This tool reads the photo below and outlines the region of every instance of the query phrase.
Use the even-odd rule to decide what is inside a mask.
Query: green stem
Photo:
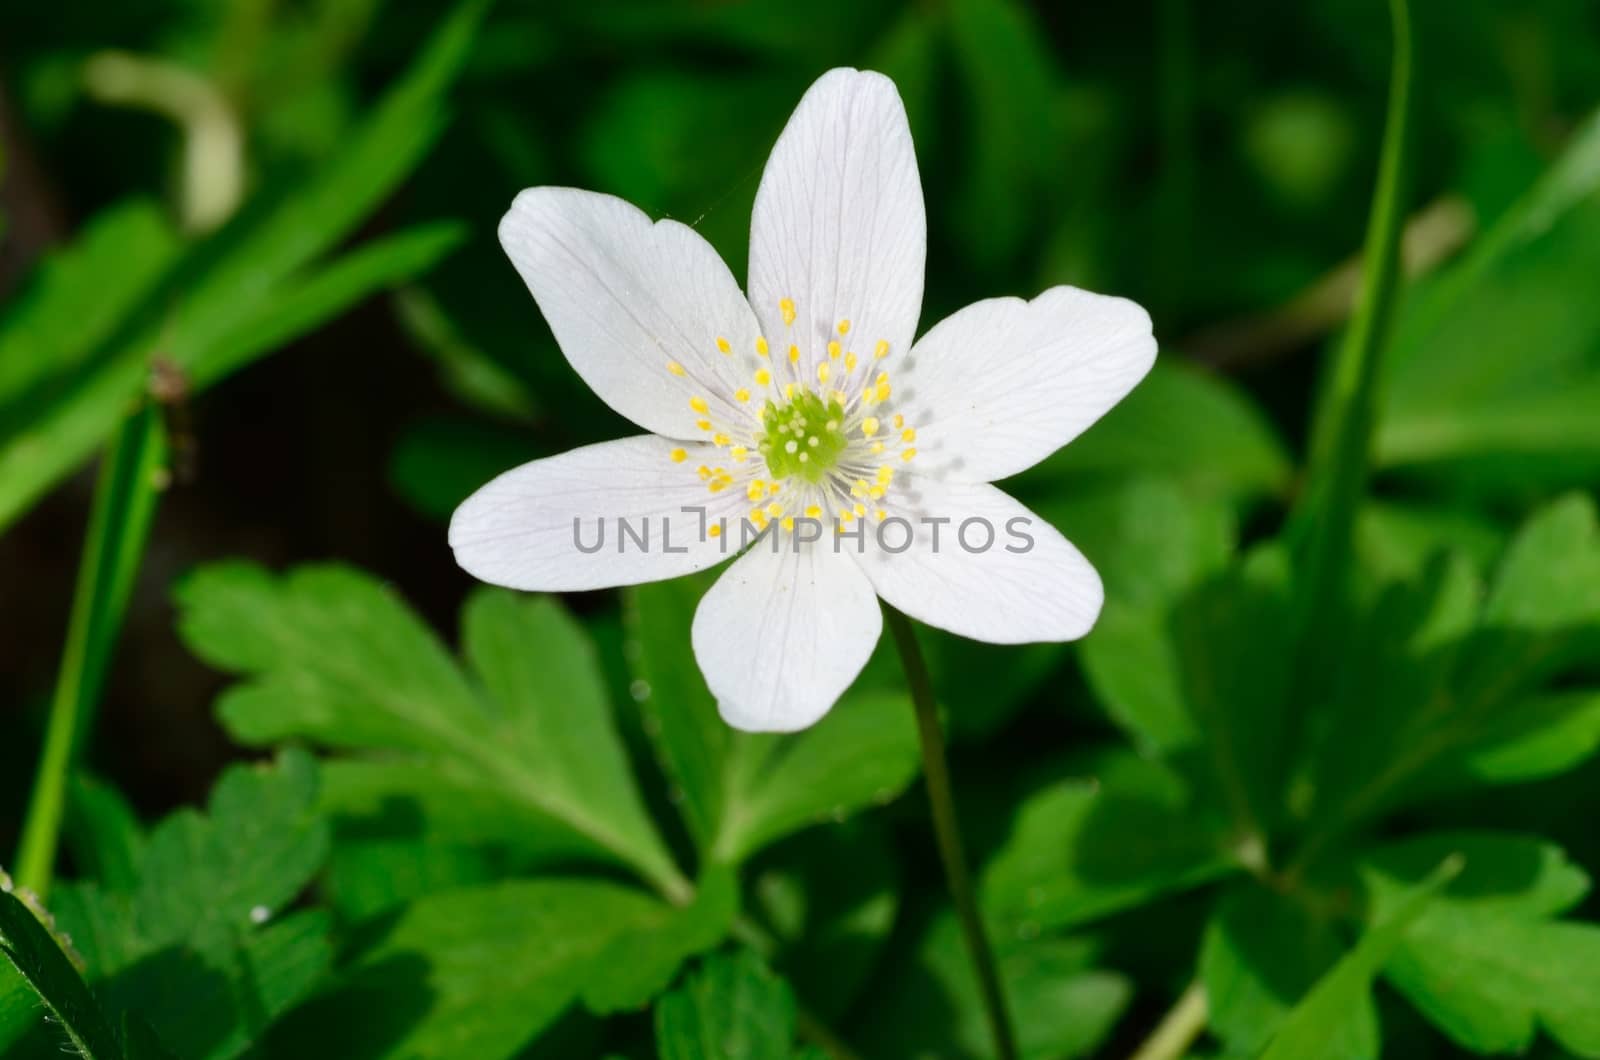
[[[1132,1056],[1131,1060],[1180,1060],[1206,1027],[1208,1018],[1208,1003],[1203,984],[1197,980],[1187,988],[1149,1037]]]
[[[102,688],[105,673],[148,536],[157,495],[164,484],[165,435],[160,408],[150,404],[127,418],[107,451],[99,477],[79,571],[62,662],[51,705],[43,749],[24,824],[16,864],[16,882],[43,898],[51,885],[70,772],[93,720],[92,713]]]
[[[886,603],[883,610],[903,664],[916,714],[922,750],[923,770],[931,807],[934,828],[949,888],[960,920],[966,946],[974,966],[984,1007],[1000,1060],[1015,1060],[1018,1052],[995,959],[986,934],[967,866],[952,792],[944,744],[931,679],[909,619]]]

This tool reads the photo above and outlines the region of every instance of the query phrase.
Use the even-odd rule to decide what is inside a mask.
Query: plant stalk
[[[92,716],[148,537],[158,494],[165,484],[166,438],[161,409],[152,402],[126,419],[106,452],[98,480],[78,575],[61,666],[53,695],[41,757],[25,819],[16,862],[16,882],[43,900],[51,886],[70,775],[93,720]]]
[[[1206,1027],[1209,1013],[1207,999],[1203,984],[1197,979],[1182,994],[1151,1034],[1133,1055],[1130,1060],[1179,1060],[1186,1055],[1190,1047]]]
[[[931,679],[909,618],[885,603],[883,609],[905,671],[918,723],[924,773],[939,850],[951,895],[957,911],[967,949],[977,976],[981,997],[1000,1060],[1016,1060],[1018,1050],[994,956],[985,930],[967,866],[954,803],[945,750]]]

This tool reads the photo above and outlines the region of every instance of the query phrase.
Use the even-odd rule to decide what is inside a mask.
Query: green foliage
[[[749,950],[709,957],[682,985],[660,999],[655,1008],[657,1055],[663,1060],[818,1060],[826,1054],[819,1050],[795,1048],[796,1006],[792,992]]]
[[[123,1055],[120,1041],[113,1027],[56,941],[28,907],[10,889],[10,880],[5,878],[6,887],[0,889],[0,951],[47,1007],[77,1052],[86,1060],[119,1060]]]
[[[644,713],[645,725],[697,847],[714,861],[737,863],[779,838],[820,820],[841,820],[853,811],[892,799],[915,777],[919,758],[912,712],[903,693],[859,693],[845,698],[821,723],[797,735],[784,737],[738,733],[723,724],[696,665],[688,638],[697,588],[691,580],[641,586],[629,593],[630,653],[637,675],[633,691]]]

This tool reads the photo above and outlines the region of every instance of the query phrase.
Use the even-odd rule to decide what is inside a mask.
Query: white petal
[[[892,516],[870,524],[859,559],[878,594],[897,609],[928,624],[976,640],[1007,644],[1078,639],[1092,628],[1104,599],[1101,581],[1092,566],[1057,530],[999,489],[983,483],[945,483],[919,475],[900,474],[895,477]]]
[[[459,565],[473,576],[490,583],[529,591],[577,591],[663,580],[711,567],[731,554],[724,540],[702,534],[702,526],[742,511],[743,494],[733,488],[712,496],[693,470],[721,454],[709,445],[687,445],[688,459],[680,464],[669,459],[674,443],[652,436],[639,436],[585,447],[509,470],[479,489],[456,509],[449,528],[449,541]],[[705,524],[697,511],[684,512],[684,507],[705,509]]]
[[[745,731],[794,731],[811,726],[826,713],[860,673],[877,642],[883,618],[870,584],[852,558],[823,547],[804,546],[796,553],[791,538],[781,537],[775,554],[771,536],[756,543],[720,577],[698,606],[691,634],[695,655],[726,722]]]
[[[775,346],[799,345],[807,379],[842,319],[851,323],[843,344],[867,357],[879,341],[888,341],[892,354],[904,355],[913,339],[922,299],[926,250],[926,217],[915,155],[903,105],[893,83],[881,74],[838,68],[823,75],[805,94],[774,147],[757,192],[752,221],[749,282],[751,302]],[[785,328],[779,308],[782,298],[794,301],[797,317],[792,328]]]
[[[699,234],[674,220],[651,221],[644,212],[616,197],[569,188],[539,187],[521,191],[499,226],[501,242],[545,316],[563,353],[584,381],[611,407],[648,431],[674,438],[702,438],[688,403],[692,396],[704,397],[718,412],[733,413],[731,394],[755,371],[756,320],[726,265]],[[720,352],[717,339],[728,341],[731,354]],[[685,370],[681,377],[668,368],[674,361]]]
[[[1126,395],[1149,371],[1157,351],[1147,311],[1131,301],[1063,286],[1049,289],[1031,301],[1002,297],[973,303],[937,324],[917,342],[896,380],[896,407],[916,426],[919,469],[952,480],[984,482],[1004,478],[1028,468],[1076,437]]]

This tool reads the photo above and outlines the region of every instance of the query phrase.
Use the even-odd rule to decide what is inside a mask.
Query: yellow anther
[[[879,441],[872,443],[870,450],[873,453],[880,453],[884,451],[885,446],[883,442]]]
[[[887,486],[891,483],[894,472],[893,466],[885,465],[879,467],[877,474],[877,480],[879,484]]]
[[[852,371],[856,368],[858,361],[857,354],[853,351],[845,353],[844,362],[846,369]]]
[[[908,462],[914,459],[917,453],[916,448],[906,448],[901,454],[902,459]]]
[[[868,490],[869,496],[875,500],[880,499],[885,495],[886,491],[884,487],[880,485],[875,485]]]
[[[868,490],[864,482],[859,482],[851,487],[851,496],[860,498],[868,496]]]
[[[713,443],[718,446],[726,446],[730,445],[731,441],[730,437],[725,433],[718,432],[713,438]]]
[[[796,308],[794,302],[788,298],[780,299],[779,306],[782,317],[786,326],[792,326],[796,316]]]
[[[711,479],[712,474],[712,470],[708,467],[702,464],[697,470],[698,476],[703,480]]]
[[[759,501],[764,495],[765,491],[763,482],[759,478],[751,481],[747,488],[747,497],[752,501]]]
[[[794,528],[794,521],[793,517],[786,517],[782,519],[781,524],[784,530],[790,531],[792,532]]]
[[[903,441],[908,443],[916,441],[916,432],[914,428],[906,428],[901,435]]]
[[[868,417],[863,420],[861,429],[864,436],[870,437],[876,434],[880,428],[880,421],[875,417]]]
[[[847,395],[841,390],[836,389],[831,391],[829,395],[832,400],[842,405],[846,403],[847,399]],[[836,429],[837,423],[831,420],[829,430]]]
[[[709,420],[701,419],[696,421],[697,428],[703,431],[708,431],[712,429],[712,426]]]
[[[674,463],[683,463],[687,457],[687,453],[685,449],[681,448],[675,448],[670,452],[670,457]]]
[[[722,532],[722,528],[720,524],[713,524],[708,527],[707,532],[708,536],[715,538],[720,536]]]
[[[772,502],[766,506],[766,511],[769,516],[776,517],[781,516],[784,511],[784,506],[778,502]]]
[[[712,493],[719,493],[729,485],[726,480],[719,478],[714,478],[708,484],[708,490]]]
[[[730,455],[732,460],[737,463],[742,463],[747,459],[748,451],[747,447],[741,446],[733,446],[730,451]]]
[[[792,344],[789,348],[788,353],[788,360],[792,363],[797,363],[800,358],[800,352],[797,345]]]
[[[764,368],[757,370],[754,376],[755,382],[761,386],[769,386],[772,380],[770,371]]]
[[[874,514],[876,519],[881,522],[886,518],[887,514],[886,510],[880,508],[876,510]]]
[[[759,530],[765,530],[768,523],[768,518],[765,512],[759,508],[755,508],[750,515],[750,520]]]
[[[781,483],[777,481],[771,481],[768,486],[768,495],[775,495],[779,493],[781,489]]]
[[[855,517],[854,512],[848,508],[841,508],[839,512],[839,517],[842,522],[847,525],[853,521]]]
[[[827,348],[827,352],[830,359],[835,360],[840,358],[842,351],[842,347],[838,341],[834,340],[828,343]]]
[[[856,516],[863,517],[868,513],[865,505],[858,502],[854,507],[854,512]]]
[[[887,356],[889,349],[889,343],[885,340],[879,340],[875,346],[874,355],[875,359],[881,359]]]
[[[708,412],[708,405],[704,398],[697,396],[690,397],[689,405],[691,409],[699,413],[704,414]]]
[[[675,361],[669,361],[667,364],[668,371],[675,376],[682,377],[686,375],[686,371],[680,363]]]
[[[842,336],[848,334],[852,323],[847,319],[842,319],[837,326],[838,333]]]
[[[767,340],[763,337],[758,336],[755,343],[755,349],[759,356],[766,357],[769,355],[769,346]]]
[[[750,391],[746,388],[740,388],[735,391],[734,395],[735,399],[742,403],[750,401]]]
[[[817,505],[809,505],[804,511],[805,516],[809,518],[815,519],[820,517],[822,513],[822,509]]]
[[[784,385],[784,394],[786,399],[792,399],[794,396],[797,388],[797,384],[791,382]]]
[[[831,365],[827,362],[820,362],[817,368],[817,377],[820,383],[827,383],[831,372]]]
[[[718,336],[716,339],[716,344],[719,351],[725,354],[730,353],[731,349],[730,342],[724,337]]]
[[[902,414],[896,414],[893,419],[893,422],[896,429],[903,428],[905,424],[904,415]]]
[[[886,382],[881,382],[876,385],[874,392],[875,400],[880,403],[888,400],[892,393],[890,385]]]

